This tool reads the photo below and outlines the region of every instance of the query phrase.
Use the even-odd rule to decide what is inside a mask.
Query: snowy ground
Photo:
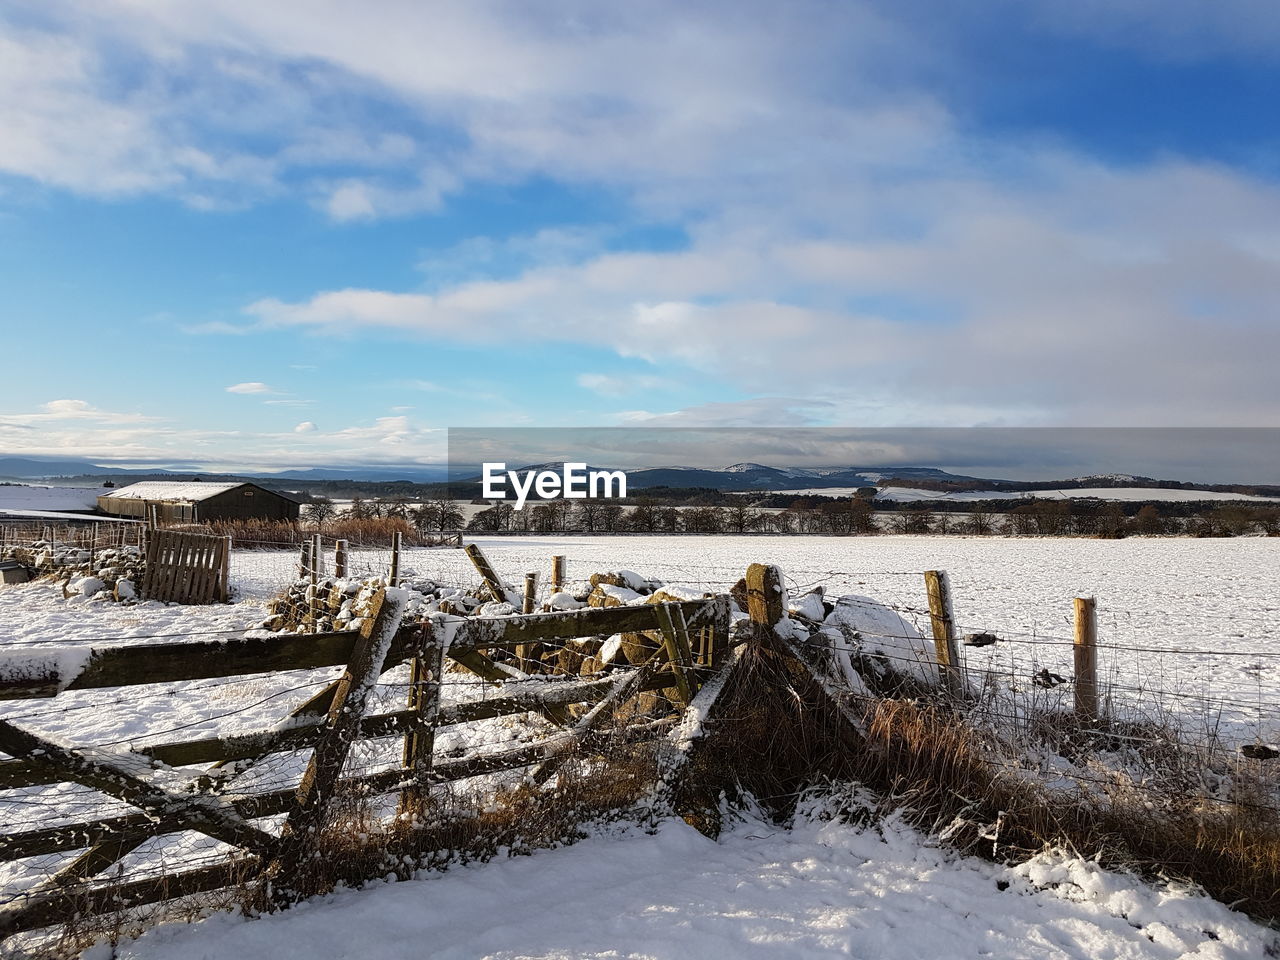
[[[1030,897],[1023,881],[982,864],[947,860],[905,834],[877,837],[831,826],[755,840],[767,828],[739,831],[718,847],[674,825],[656,839],[596,840],[573,849],[461,871],[372,893],[344,894],[323,910],[312,907],[250,925],[221,919],[192,932],[154,934],[135,948],[140,956],[214,956],[241,943],[245,955],[289,954],[294,944],[338,943],[364,911],[388,910],[382,923],[440,947],[439,955],[492,956],[723,956],[937,955],[954,941],[961,955],[1090,956],[1177,956],[1182,948],[1200,956],[1246,956],[1226,918],[1210,922],[1176,896],[1160,908],[1173,933],[1140,919],[1162,895],[1076,865],[1055,868],[1062,877],[1087,877],[1088,894],[1069,884]],[[994,647],[965,650],[970,666],[1022,685],[1042,665],[1070,676],[1071,597],[1097,595],[1101,621],[1101,669],[1120,701],[1161,704],[1194,728],[1207,722],[1205,700],[1238,740],[1280,741],[1280,539],[1134,539],[1124,540],[873,537],[490,537],[480,541],[497,568],[512,582],[537,569],[546,581],[552,554],[567,555],[570,580],[621,567],[687,587],[726,590],[754,560],[782,565],[794,595],[821,584],[830,596],[857,594],[881,599],[925,631],[923,569],[949,570],[962,631],[990,630],[1007,640]],[[327,670],[115,690],[66,692],[55,699],[1,703],[0,716],[83,744],[136,743],[258,729],[274,723],[336,672]],[[231,575],[240,600],[231,606],[187,607],[70,599],[48,584],[0,587],[0,647],[30,653],[55,647],[234,635],[263,619],[265,601],[297,573],[294,552],[236,552]],[[42,826],[108,812],[100,794],[61,785],[0,795],[9,828]],[[461,550],[408,550],[401,571],[465,585],[477,577]],[[193,864],[220,851],[205,838],[182,836],[139,849],[128,865]],[[18,889],[57,864],[55,859],[0,867],[0,888]],[[352,563],[359,574],[385,573],[388,551],[357,551]],[[296,755],[258,773],[284,781],[298,773]],[[493,727],[467,735],[507,739],[528,733],[492,720]],[[383,693],[392,703],[404,701],[403,677],[389,675]],[[362,956],[391,956],[395,944],[361,940]],[[922,922],[925,898],[950,904],[943,917]],[[566,922],[558,904],[568,902],[575,917],[605,918],[605,925]],[[441,734],[440,750],[469,746],[460,731]],[[491,695],[477,683],[446,692],[450,698]],[[415,913],[408,904],[415,895],[447,906]],[[673,930],[705,947],[683,952]],[[520,900],[519,891],[557,891],[550,906],[543,894]],[[580,900],[559,892],[570,881],[583,887]],[[1005,894],[992,888],[997,876],[1013,884]],[[167,954],[170,938],[194,938]],[[1219,940],[1199,936],[1198,929],[1219,931]],[[429,917],[453,918],[447,930]]]
[[[781,565],[793,594],[820,584],[830,597],[856,593],[895,606],[927,635],[923,570],[949,571],[960,632],[994,632],[1004,640],[994,647],[960,649],[972,671],[992,670],[1024,684],[1040,668],[1071,677],[1072,598],[1095,595],[1099,610],[1100,673],[1120,708],[1127,702],[1149,706],[1155,701],[1196,729],[1211,721],[1225,725],[1238,740],[1276,741],[1280,730],[1280,538],[1197,539],[1135,538],[1120,540],[882,536],[862,538],[759,536],[625,536],[487,538],[477,540],[507,577],[518,581],[527,570],[547,573],[551,554],[566,555],[570,579],[621,566],[683,586],[727,590],[754,560]],[[414,550],[404,565],[432,577],[475,577],[459,551]],[[1216,698],[1207,718],[1203,696]]]
[[[1211,900],[1177,889],[1152,887],[1062,854],[1048,853],[1011,869],[948,854],[893,821],[872,829],[810,819],[788,830],[759,821],[740,824],[713,843],[680,822],[665,823],[656,835],[600,836],[567,848],[459,868],[409,881],[343,892],[255,921],[222,915],[193,926],[169,924],[111,952],[104,946],[88,953],[88,960],[202,960],[351,958],[389,960],[428,955],[439,960],[566,960],[572,958],[679,960],[866,958],[1123,958],[1250,958],[1277,947],[1275,935]]]
[[[945,492],[901,487],[885,487],[878,492],[876,499],[909,502],[925,500],[938,500],[968,502],[983,500],[1002,500],[1034,497],[1040,499],[1097,499],[1108,501],[1212,502],[1217,501],[1242,501],[1260,504],[1272,504],[1280,502],[1280,498],[1247,495],[1223,492],[1196,490],[1116,487],[1051,489],[1022,492],[983,490]],[[776,493],[801,496],[810,495],[837,497],[853,496],[859,487],[817,487],[780,491]]]

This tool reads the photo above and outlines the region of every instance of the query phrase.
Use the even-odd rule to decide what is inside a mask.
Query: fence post
[[[781,573],[776,566],[757,563],[749,565],[745,578],[747,590],[748,614],[753,622],[771,630],[783,618],[783,589]]]
[[[959,657],[949,581],[946,571],[931,570],[924,572],[930,613],[931,629],[935,646],[935,653],[944,686],[952,695],[959,696],[963,691],[964,685],[960,670]]]
[[[313,534],[311,551],[313,572],[313,580],[323,575],[323,560],[321,534]]]
[[[398,586],[400,563],[400,554],[402,539],[402,535],[400,531],[395,531],[393,535],[391,561],[388,580],[388,585],[392,587]]]
[[[1078,719],[1092,724],[1099,719],[1097,688],[1097,619],[1095,598],[1074,598],[1075,627],[1073,652],[1075,675],[1074,708]]]
[[[432,623],[428,621],[420,626],[417,641],[418,649],[411,663],[407,707],[417,713],[404,739],[403,766],[412,775],[413,784],[402,790],[397,812],[403,817],[413,817],[421,813],[428,796],[428,776],[433,764],[435,727],[440,701],[441,685],[444,666],[444,649]]]
[[[310,540],[304,540],[301,544],[300,549],[299,572],[299,579],[305,579],[309,576],[311,563],[310,558],[311,547],[312,545]]]
[[[348,553],[349,545],[346,539],[336,540],[335,546],[334,561],[334,574],[337,579],[344,580],[348,577]]]
[[[530,572],[525,574],[522,602],[522,614],[533,614],[535,610],[538,576],[538,572]],[[533,668],[531,654],[535,645],[531,643],[516,644],[515,650],[516,662],[520,670],[530,672]]]
[[[553,555],[551,559],[552,560],[551,575],[551,588],[552,592],[558,592],[562,589],[564,581],[565,563],[565,557],[562,555]]]
[[[524,584],[524,589],[522,605],[522,613],[527,614],[533,613],[536,602],[536,597],[538,576],[538,572],[530,572],[525,575]]]
[[[224,543],[221,561],[221,600],[225,603],[231,603],[230,578],[230,563],[233,541],[230,535],[223,538]]]

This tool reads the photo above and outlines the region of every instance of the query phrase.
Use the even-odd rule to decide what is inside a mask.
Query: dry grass
[[[371,518],[353,518],[343,516],[327,522],[321,527],[309,526],[293,522],[249,519],[216,521],[189,528],[221,536],[231,536],[236,547],[241,549],[259,547],[267,549],[300,545],[316,533],[321,533],[326,542],[345,538],[352,546],[390,546],[396,533],[400,534],[405,546],[416,546],[423,543],[416,528],[406,519],[395,517]]]

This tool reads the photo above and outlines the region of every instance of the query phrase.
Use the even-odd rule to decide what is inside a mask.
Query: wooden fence
[[[534,764],[532,782],[543,783],[626,701],[644,691],[665,690],[687,706],[728,655],[730,615],[729,597],[484,619],[434,618],[402,627],[403,593],[383,590],[360,631],[95,648],[74,675],[60,675],[56,665],[36,658],[29,666],[11,665],[0,682],[0,700],[56,697],[60,692],[343,666],[342,675],[293,711],[288,723],[255,733],[162,743],[116,752],[67,744],[0,719],[0,748],[14,758],[0,762],[0,790],[69,782],[88,786],[137,808],[136,812],[9,833],[0,847],[0,860],[11,861],[47,854],[82,852],[0,911],[0,937],[53,924],[70,915],[93,916],[204,892],[258,877],[269,877],[281,897],[308,856],[335,792],[355,785],[370,794],[399,794],[401,807],[418,802],[434,785]],[[662,642],[648,663],[589,678],[528,678],[502,659],[508,652],[533,643],[649,631]],[[152,837],[192,830],[233,845],[239,853],[222,863],[158,877],[98,883],[93,880]],[[558,727],[539,741],[445,758],[434,755],[435,732],[441,728],[530,711],[546,718]],[[311,748],[307,769],[298,785],[254,794],[238,792],[236,776],[268,755]],[[404,737],[403,764],[344,778],[343,765],[356,741]],[[442,702],[441,689],[447,659],[485,679],[504,684],[499,697],[473,702]],[[370,713],[371,693],[381,673],[408,662],[411,673],[408,702],[402,711]],[[677,721],[619,721],[609,735],[641,741],[663,736]],[[153,776],[153,766],[200,768],[182,790]],[[286,821],[278,835],[253,824],[253,820],[283,814]],[[576,721],[564,708],[573,704],[596,704]]]
[[[146,551],[146,568],[142,586],[142,598],[187,604],[204,604],[229,601],[229,566],[232,538],[166,530],[153,530]]]

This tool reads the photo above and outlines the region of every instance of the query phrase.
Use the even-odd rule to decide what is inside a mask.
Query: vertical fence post
[[[314,535],[313,534],[311,552],[313,570],[312,575],[313,581],[318,577],[323,575],[323,560],[321,536],[318,533]]]
[[[394,531],[393,536],[391,561],[388,582],[389,586],[393,587],[398,586],[400,563],[400,555],[402,540],[402,535],[400,531]]]
[[[347,539],[340,539],[335,542],[334,563],[334,575],[337,579],[344,580],[348,577],[348,557],[349,547]]]
[[[1097,687],[1097,618],[1095,598],[1074,598],[1075,627],[1073,652],[1075,675],[1074,708],[1078,719],[1093,724],[1099,717]]]
[[[754,563],[749,566],[745,576],[747,592],[748,612],[751,620],[762,627],[767,627],[770,631],[783,618],[783,588],[781,574],[777,566]]]
[[[963,678],[961,674],[949,579],[945,571],[932,570],[924,572],[930,613],[931,629],[935,646],[935,653],[944,686],[953,696],[960,696],[964,688]]]
[[[522,602],[522,614],[532,614],[535,609],[538,578],[538,572],[530,572],[525,574]],[[517,665],[521,671],[529,672],[533,667],[531,655],[534,644],[530,643],[516,644],[515,651]]]
[[[225,603],[231,603],[230,578],[230,564],[233,541],[232,536],[224,536],[223,541],[223,547],[221,559],[221,600]]]
[[[417,713],[404,739],[403,764],[414,782],[402,791],[397,811],[402,817],[413,818],[421,813],[428,795],[428,778],[433,762],[435,726],[439,707],[444,661],[444,648],[432,623],[428,621],[419,627],[416,656],[412,659],[407,707]]]
[[[553,555],[551,559],[552,560],[551,573],[551,592],[559,592],[562,588],[564,583],[565,559],[564,555]]]
[[[91,537],[89,555],[89,561],[88,576],[94,576],[96,569],[96,559],[95,555],[98,535],[98,525],[95,521],[91,528]]]
[[[300,547],[299,572],[299,579],[305,579],[309,576],[310,568],[310,562],[311,540],[303,540]]]

